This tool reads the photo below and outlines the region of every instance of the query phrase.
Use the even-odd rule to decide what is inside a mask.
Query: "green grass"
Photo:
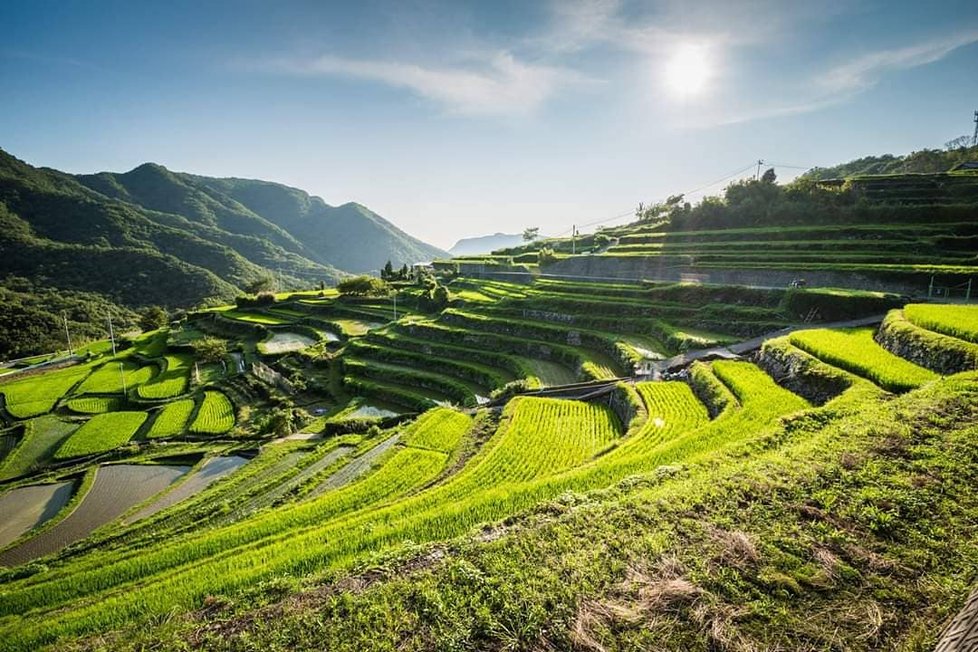
[[[873,339],[873,328],[843,330],[816,329],[795,332],[790,335],[791,344],[828,363],[868,379],[885,389],[895,392],[908,391],[937,378],[937,374],[905,360],[880,347]]]
[[[223,434],[234,428],[235,420],[234,408],[230,401],[223,393],[215,391],[206,391],[200,408],[190,427],[190,431],[196,434]]]
[[[147,417],[146,412],[113,412],[94,416],[84,424],[59,447],[54,456],[55,459],[66,459],[110,451],[128,442],[136,433]]]
[[[462,413],[446,408],[437,408],[424,414],[411,424],[402,439],[404,445],[448,453],[457,448],[461,439],[471,426],[472,418]]]
[[[908,304],[904,309],[904,315],[912,323],[923,328],[978,344],[978,306],[919,304]]]
[[[26,430],[18,445],[5,460],[0,469],[0,479],[7,479],[23,475],[38,469],[53,456],[58,447],[80,426],[76,423],[62,421],[54,416],[49,415],[32,419],[26,423]]]
[[[193,411],[195,404],[193,399],[188,398],[166,404],[164,408],[159,411],[151,427],[146,436],[148,439],[172,437],[180,435],[186,430],[187,422]]]
[[[152,400],[171,398],[185,393],[188,389],[190,369],[193,364],[193,357],[188,354],[177,353],[166,355],[164,359],[165,371],[159,374],[152,380],[138,387],[136,391],[139,398]]]
[[[150,381],[158,369],[153,365],[146,365],[142,366],[134,362],[123,362],[112,360],[99,367],[81,383],[75,391],[76,394],[97,393],[122,393],[124,384],[129,389]]]
[[[59,399],[63,396],[77,383],[87,376],[91,370],[91,365],[78,365],[59,370],[46,372],[20,379],[0,382],[0,392],[5,395],[7,409],[13,417],[24,419],[51,411]]]
[[[83,414],[95,414],[111,412],[120,410],[124,404],[119,397],[94,396],[81,396],[83,397],[73,398],[66,402],[67,407],[72,411]]]
[[[252,313],[235,310],[228,310],[221,313],[224,317],[243,322],[269,326],[278,325],[291,324],[292,320],[266,314]]]

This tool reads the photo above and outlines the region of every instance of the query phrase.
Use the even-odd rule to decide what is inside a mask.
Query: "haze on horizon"
[[[773,164],[782,180],[815,165],[829,165],[866,155],[934,147],[970,131],[978,103],[978,3],[962,0],[935,3],[870,1],[809,3],[756,0],[745,2],[512,2],[233,3],[7,2],[0,9],[4,38],[0,56],[4,101],[0,106],[0,147],[30,163],[77,173],[127,170],[147,161],[198,174],[266,179],[299,187],[335,205],[356,200],[422,239],[447,249],[459,238],[536,227],[550,235],[615,216],[626,220],[635,204],[699,188],[739,170],[752,175],[757,158]],[[690,198],[721,189],[712,184]]]

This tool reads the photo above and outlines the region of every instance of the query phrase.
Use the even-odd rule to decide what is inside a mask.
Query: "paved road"
[[[789,327],[731,345],[688,351],[668,359],[657,361],[654,365],[655,370],[658,374],[685,366],[696,360],[714,358],[734,359],[746,353],[759,349],[765,341],[786,335],[795,331],[816,328],[852,328],[877,324],[881,322],[886,315],[876,315],[868,317],[857,319],[825,323],[811,324],[803,324]]]

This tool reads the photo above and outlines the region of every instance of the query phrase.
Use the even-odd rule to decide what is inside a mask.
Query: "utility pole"
[[[974,113],[974,118],[975,126],[974,133],[972,141],[972,147],[978,146],[978,109]]]
[[[73,355],[73,349],[69,333],[67,315],[66,311],[63,311],[63,318],[69,355]]]
[[[759,179],[761,166],[764,164],[763,160],[759,159],[758,159],[757,163],[757,167],[755,175],[755,181]]]
[[[110,337],[112,347],[112,351],[113,357],[116,356],[116,345],[114,339],[113,326],[112,328],[111,316],[108,316],[107,318]]]
[[[972,285],[973,278],[969,278],[967,287],[966,292],[966,301],[970,301],[971,297]]]
[[[928,293],[928,298],[931,298],[933,294],[934,282],[934,276],[932,275],[929,286]]]
[[[574,224],[572,227],[572,255],[576,255],[576,239],[578,232]]]
[[[395,289],[393,296],[393,315],[394,321],[397,321],[398,317],[397,316],[397,293]]]
[[[122,384],[123,390],[123,394],[126,395],[127,393],[127,387],[124,372],[123,362],[119,361],[119,367]]]

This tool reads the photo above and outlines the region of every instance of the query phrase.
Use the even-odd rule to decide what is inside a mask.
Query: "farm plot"
[[[89,393],[100,394],[123,393],[123,388],[130,389],[147,382],[152,379],[157,370],[156,365],[147,365],[141,366],[137,363],[128,361],[122,362],[113,360],[100,366],[79,385],[74,394],[80,395]]]
[[[145,550],[136,555],[105,564],[98,557],[76,560],[70,582],[40,577],[30,585],[16,587],[0,598],[2,613],[21,613],[31,608],[53,607],[77,596],[93,595],[142,577],[130,592],[103,595],[96,608],[36,615],[30,624],[18,623],[17,638],[20,644],[136,620],[150,613],[163,613],[178,605],[195,605],[206,595],[252,585],[258,579],[300,568],[340,567],[356,556],[408,540],[423,542],[452,537],[566,491],[602,487],[629,475],[747,441],[777,417],[808,406],[805,401],[776,385],[763,371],[747,363],[723,363],[722,377],[740,393],[741,405],[699,428],[671,438],[649,454],[626,454],[624,445],[598,456],[620,434],[616,418],[605,408],[568,401],[528,398],[512,400],[499,431],[462,472],[447,483],[384,507],[375,506],[338,518],[343,511],[362,506],[371,486],[393,495],[385,483],[408,483],[407,472],[417,473],[416,487],[438,469],[438,453],[405,447],[376,472],[347,488],[263,515],[236,525]],[[589,423],[604,424],[605,435],[594,437],[576,418],[595,410]],[[543,429],[526,428],[536,413],[562,418],[548,420]],[[415,455],[416,464],[406,465],[401,453]],[[419,455],[436,456],[422,463]],[[587,463],[567,468],[583,459]]]
[[[935,373],[916,365],[885,350],[874,341],[872,328],[841,330],[817,329],[795,332],[790,335],[791,344],[824,361],[872,381],[886,390],[896,392],[908,391],[937,378]]]
[[[472,417],[448,408],[438,408],[427,412],[422,415],[409,426],[404,435],[404,444],[411,447],[424,448],[449,453],[457,447],[461,439],[472,425]]]
[[[231,319],[242,322],[270,326],[284,325],[292,323],[292,320],[267,314],[259,313],[253,313],[235,310],[229,310],[221,312],[221,316]]]
[[[157,415],[146,437],[149,439],[171,437],[182,434],[187,426],[187,422],[193,411],[195,404],[194,399],[182,399],[167,404]]]
[[[21,487],[0,495],[0,548],[9,544],[25,533],[56,515],[68,502],[72,494],[74,482],[61,482],[52,484]]]
[[[200,469],[174,489],[168,492],[152,503],[137,512],[125,521],[131,523],[146,518],[193,496],[202,491],[215,482],[229,475],[249,461],[246,457],[232,455],[228,456],[210,458]]]
[[[80,424],[63,421],[51,415],[33,419],[27,422],[25,432],[19,444],[5,461],[4,465],[0,469],[0,479],[7,479],[23,475],[34,470],[52,458],[55,452],[63,442],[69,438],[78,428]]]
[[[141,399],[166,399],[181,395],[186,392],[189,382],[190,369],[193,364],[193,357],[188,354],[167,354],[164,359],[165,371],[159,374],[152,380],[138,387],[137,394]]]
[[[58,524],[17,546],[0,553],[0,565],[15,566],[54,553],[68,545],[84,538],[98,528],[116,519],[132,507],[164,489],[187,471],[189,467],[144,465],[109,465],[98,468],[92,487],[76,509]]]
[[[223,393],[216,391],[206,391],[203,402],[190,427],[191,432],[198,434],[222,434],[231,430],[235,424],[234,408],[230,401]]]
[[[904,315],[912,323],[922,328],[968,341],[974,343],[978,343],[978,306],[941,305],[919,304],[908,304],[904,309]]]
[[[91,370],[90,365],[80,365],[15,380],[0,382],[0,392],[4,395],[8,412],[14,417],[23,419],[43,414],[51,411],[59,399],[63,396],[77,383],[87,376]]]
[[[80,414],[99,414],[121,410],[123,403],[119,397],[101,396],[84,396],[68,400],[66,404],[69,409]]]
[[[554,362],[543,360],[530,358],[526,358],[524,362],[544,387],[571,384],[579,381],[575,372],[567,366]]]
[[[95,416],[84,424],[57,449],[54,459],[67,459],[109,451],[128,442],[138,430],[148,416],[145,412],[114,412]]]
[[[346,318],[337,318],[330,321],[338,326],[343,335],[349,337],[362,336],[374,329],[380,328],[385,325],[380,322]]]
[[[306,335],[285,331],[275,331],[270,338],[258,344],[258,348],[261,353],[269,355],[274,355],[297,351],[307,348],[315,344],[316,340]]]

